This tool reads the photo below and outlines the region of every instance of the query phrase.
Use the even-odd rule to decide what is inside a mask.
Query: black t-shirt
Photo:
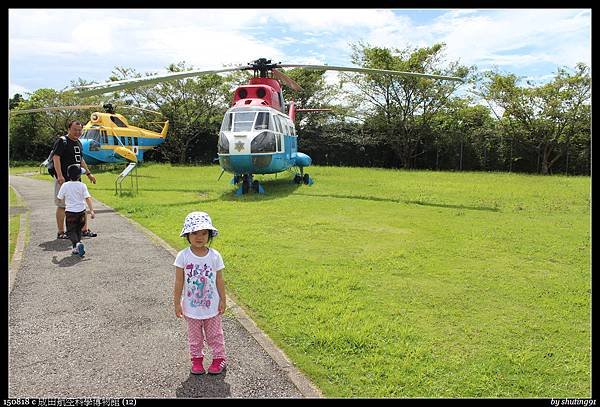
[[[61,160],[61,169],[63,177],[67,179],[67,170],[68,166],[75,163],[80,164],[82,160],[82,146],[79,140],[74,141],[67,136],[66,137],[67,142],[66,145],[60,137],[56,140],[53,146],[54,154],[60,156]]]

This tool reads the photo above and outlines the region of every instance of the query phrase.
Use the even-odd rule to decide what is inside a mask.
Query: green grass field
[[[23,202],[21,200],[16,194],[12,187],[8,186],[9,208],[8,234],[9,240],[9,265],[12,260],[16,246],[17,239],[19,231],[20,221],[21,216],[27,216],[22,212],[21,212],[24,208]]]
[[[95,172],[99,183],[89,186],[92,195],[153,231],[178,250],[188,243],[178,236],[186,213],[197,210],[208,211],[220,233],[213,244],[224,256],[226,287],[233,297],[328,397],[382,397],[589,398],[591,394],[591,336],[590,177],[539,176],[498,173],[459,173],[325,167],[307,168],[316,182],[313,186],[296,186],[288,173],[261,178],[267,194],[235,197],[228,173],[218,182],[219,166],[187,167],[154,164],[141,166],[138,172],[139,194],[114,195],[117,171]],[[123,182],[124,191],[131,187],[129,179]]]

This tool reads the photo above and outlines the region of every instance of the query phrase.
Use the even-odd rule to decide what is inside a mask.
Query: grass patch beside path
[[[187,245],[179,236],[184,217],[192,210],[206,210],[221,233],[212,245],[224,255],[226,285],[237,301],[328,397],[384,397],[589,398],[591,394],[591,354],[590,177],[539,176],[498,173],[458,173],[324,167],[310,167],[308,172],[316,180],[312,187],[292,185],[290,174],[260,177],[267,194],[235,197],[227,174],[218,182],[219,166],[189,167],[147,164],[139,168],[139,195],[117,197],[113,189],[117,171],[95,172],[99,182],[89,187],[93,196],[147,227],[178,250]]]
[[[12,187],[8,185],[9,207],[9,243],[9,265],[11,262],[13,257],[20,228],[20,220],[21,216],[25,216],[24,212],[19,212],[19,209],[25,210],[24,205],[22,201],[17,195]]]

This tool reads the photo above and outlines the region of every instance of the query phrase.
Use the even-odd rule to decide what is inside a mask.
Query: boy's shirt
[[[71,212],[81,212],[86,210],[85,199],[91,197],[86,184],[80,181],[69,181],[64,183],[63,183],[57,195],[58,199],[65,199],[65,210]]]

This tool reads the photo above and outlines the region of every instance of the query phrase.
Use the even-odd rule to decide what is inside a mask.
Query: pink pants
[[[220,314],[214,317],[206,319],[195,319],[184,316],[188,324],[188,340],[191,358],[204,357],[204,342],[205,338],[214,358],[226,358],[224,346],[224,336],[222,326],[222,318]]]

